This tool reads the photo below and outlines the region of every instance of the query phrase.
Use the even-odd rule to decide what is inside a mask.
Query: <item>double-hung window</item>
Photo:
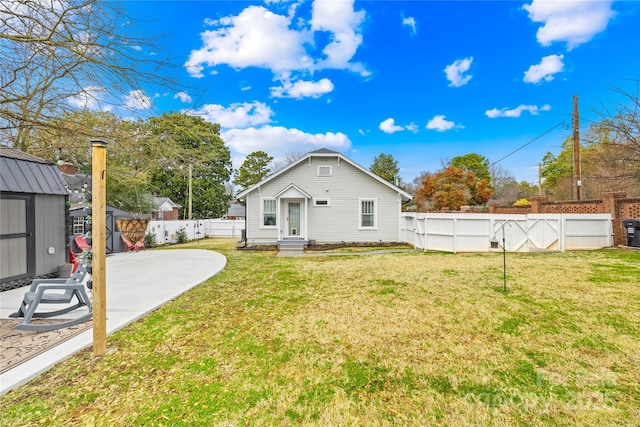
[[[262,199],[262,227],[276,227],[276,199]]]
[[[359,199],[359,227],[362,229],[375,229],[377,225],[376,199]]]

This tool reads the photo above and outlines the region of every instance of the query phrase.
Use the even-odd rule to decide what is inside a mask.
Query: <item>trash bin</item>
[[[623,227],[626,231],[627,239],[627,246],[636,247],[640,248],[640,219],[625,219],[621,222],[623,223]]]

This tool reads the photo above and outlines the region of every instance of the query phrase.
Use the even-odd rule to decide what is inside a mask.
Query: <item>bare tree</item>
[[[593,180],[599,184],[600,189],[606,191],[623,190],[640,196],[640,132],[640,80],[635,80],[635,92],[628,92],[619,88],[614,88],[613,91],[623,96],[623,101],[617,104],[612,108],[603,107],[600,112],[601,121],[590,126],[587,135],[586,141],[592,151],[587,159],[591,164],[591,172]]]
[[[144,84],[167,87],[172,82],[160,72],[160,67],[170,67],[169,61],[148,55],[157,42],[156,38],[134,36],[137,27],[115,2],[99,0],[0,0],[0,105],[0,143],[28,150],[34,143],[32,137],[35,129],[50,127],[53,121],[66,113],[83,109],[108,109],[114,105],[124,108],[150,107],[150,100],[140,88]],[[65,126],[58,120],[55,126]]]
[[[491,185],[492,185],[494,189],[493,198],[499,201],[503,204],[511,204],[517,200],[519,195],[519,185],[510,171],[504,168],[499,164],[494,164],[490,166]]]
[[[302,157],[306,153],[296,152],[291,151],[287,153],[283,158],[275,160],[269,165],[269,167],[272,173],[276,172],[282,169]]]

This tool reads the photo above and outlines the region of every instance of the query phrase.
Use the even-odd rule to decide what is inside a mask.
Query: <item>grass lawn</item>
[[[502,292],[502,254],[389,253],[360,256],[276,258],[274,252],[236,251],[233,240],[210,239],[186,246],[215,249],[229,257],[226,270],[155,312],[108,338],[109,355],[95,358],[88,349],[63,362],[30,383],[0,398],[0,424],[5,425],[193,426],[296,425],[371,426],[396,425],[595,425],[637,426],[640,419],[640,251],[613,249],[586,252],[507,254],[508,293]]]

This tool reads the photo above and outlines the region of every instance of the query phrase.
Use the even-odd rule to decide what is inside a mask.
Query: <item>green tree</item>
[[[480,181],[484,179],[490,184],[491,176],[489,168],[490,162],[486,157],[475,153],[470,153],[465,155],[455,157],[449,162],[448,166],[459,168],[468,171],[474,172],[476,180]]]
[[[518,188],[520,197],[523,198],[530,200],[531,197],[534,196],[538,195],[538,186],[536,185],[531,184],[525,181],[521,181],[519,184]]]
[[[156,195],[170,198],[186,208],[188,202],[189,164],[192,170],[192,213],[195,218],[210,218],[222,216],[228,209],[230,197],[225,191],[225,182],[229,181],[231,174],[231,164],[230,153],[219,135],[220,126],[206,121],[201,117],[175,113],[169,113],[149,120],[150,138],[158,145],[172,147],[176,150],[174,155],[162,157],[151,176],[151,188]]]
[[[241,191],[260,181],[270,172],[269,165],[273,158],[263,151],[256,151],[248,155],[239,169],[236,171],[233,183],[241,187]]]
[[[545,181],[544,182],[545,187],[552,188],[557,185],[560,179],[566,177],[570,177],[573,172],[573,146],[572,137],[567,137],[562,145],[562,151],[557,156],[550,152],[547,152],[543,157],[541,167],[541,174]]]
[[[35,144],[28,147],[27,151],[54,162],[60,160],[74,164],[80,173],[91,174],[91,150],[89,139],[98,138],[107,141],[107,185],[106,200],[109,205],[135,213],[149,213],[153,206],[149,202],[149,185],[150,173],[161,156],[169,156],[176,152],[165,145],[154,145],[152,140],[145,138],[147,124],[142,121],[123,120],[111,113],[82,111],[65,113],[58,119],[53,120],[47,126],[37,129],[33,136]]]
[[[573,141],[571,137],[567,137],[562,144],[562,149],[558,155],[548,152],[543,156],[541,163],[541,175],[543,179],[543,187],[549,190],[555,199],[570,199],[572,195],[573,156]]]
[[[392,155],[382,153],[376,157],[370,167],[370,171],[379,176],[390,183],[395,184],[399,173],[398,162],[394,159]]]

